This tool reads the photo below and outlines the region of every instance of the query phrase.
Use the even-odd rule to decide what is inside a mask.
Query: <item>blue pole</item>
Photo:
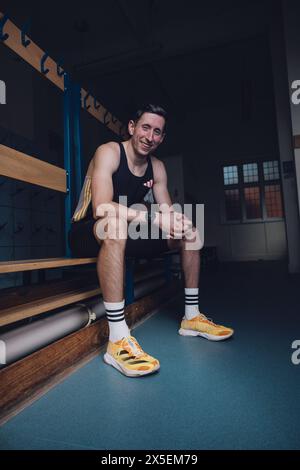
[[[67,177],[67,192],[65,198],[65,254],[67,257],[71,257],[70,249],[68,243],[68,233],[70,228],[71,222],[71,208],[72,204],[71,197],[71,154],[72,150],[71,133],[71,84],[69,76],[65,72],[64,79],[64,144],[64,167],[66,171]]]
[[[82,163],[81,140],[81,124],[80,120],[81,102],[81,87],[77,84],[73,84],[73,95],[72,95],[74,118],[74,156],[75,186],[75,190],[76,200],[78,201],[82,185]]]

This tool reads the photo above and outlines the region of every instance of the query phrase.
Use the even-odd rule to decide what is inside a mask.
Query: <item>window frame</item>
[[[250,159],[232,162],[226,162],[221,165],[222,184],[222,205],[221,224],[230,225],[247,224],[282,221],[285,219],[284,212],[282,186],[280,160],[272,158],[266,157],[260,160]],[[265,186],[271,186],[274,185],[279,185],[283,217],[269,217],[267,214],[265,191]],[[246,212],[246,202],[244,192],[245,187],[258,187],[260,192],[260,204],[262,217],[248,219]],[[241,209],[241,219],[227,220],[225,190],[235,189],[239,190]],[[279,179],[271,179],[265,180],[264,178],[263,163],[268,161],[277,161],[278,163]],[[243,166],[247,164],[256,164],[258,168],[258,181],[244,183]],[[224,168],[229,166],[237,166],[238,174],[238,184],[229,184],[225,185],[224,180]]]

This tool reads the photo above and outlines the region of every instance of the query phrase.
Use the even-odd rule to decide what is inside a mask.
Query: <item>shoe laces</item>
[[[146,354],[145,353],[135,338],[131,336],[124,338],[122,342],[122,347],[131,355],[138,358],[143,356]]]
[[[199,313],[199,315],[198,315],[202,321],[205,321],[217,327],[218,325],[214,323],[212,319],[206,317],[203,313]]]

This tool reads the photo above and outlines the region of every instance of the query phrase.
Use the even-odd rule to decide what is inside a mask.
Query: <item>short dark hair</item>
[[[144,113],[149,113],[156,114],[163,117],[165,120],[164,133],[166,130],[167,118],[167,114],[166,110],[162,107],[158,105],[154,104],[146,104],[139,108],[134,114],[133,118],[132,118],[135,123],[139,120]]]

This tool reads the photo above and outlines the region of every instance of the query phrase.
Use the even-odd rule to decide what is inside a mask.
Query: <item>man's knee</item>
[[[202,249],[204,244],[201,236],[199,231],[196,227],[192,226],[192,227],[185,236],[183,240],[184,246],[185,249],[190,250],[200,250]]]
[[[203,247],[203,242],[198,229],[196,229],[193,225],[190,230],[181,238],[168,239],[167,244],[168,242],[168,248],[172,250],[175,249],[197,250],[201,250]]]
[[[126,244],[127,238],[127,230],[128,226],[127,221],[123,218],[116,216],[108,216],[97,220],[94,225],[94,235],[96,239],[102,243],[113,243]]]

